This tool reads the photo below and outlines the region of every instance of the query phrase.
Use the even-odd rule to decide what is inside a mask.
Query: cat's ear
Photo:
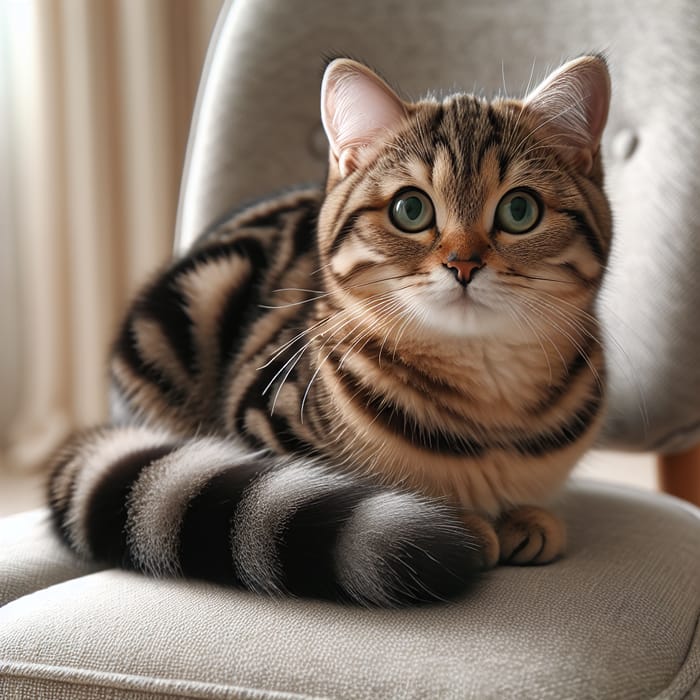
[[[353,172],[367,155],[390,134],[407,115],[407,106],[384,81],[364,65],[348,59],[337,59],[329,64],[324,74],[321,92],[321,113],[323,125],[330,144],[332,164],[336,164],[341,177],[345,177]]]
[[[553,73],[524,99],[525,108],[536,114],[542,124],[553,134],[555,146],[559,146],[563,157],[587,174],[591,171],[594,159],[600,145],[602,135],[607,119],[611,94],[610,76],[605,60],[600,56],[584,56],[567,63]]]

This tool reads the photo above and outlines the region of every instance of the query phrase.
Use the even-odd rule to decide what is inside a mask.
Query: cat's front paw
[[[500,560],[501,564],[522,565],[537,565],[550,563],[561,556],[564,552],[566,541],[566,529],[562,520],[544,509],[532,506],[523,506],[504,513],[495,524],[500,546]]]
[[[482,560],[482,569],[485,570],[495,567],[499,561],[499,541],[498,536],[491,523],[475,513],[463,513],[462,519],[464,524],[472,536],[474,541],[474,547],[480,552]]]

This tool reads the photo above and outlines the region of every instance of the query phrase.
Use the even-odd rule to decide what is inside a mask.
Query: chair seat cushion
[[[59,546],[51,531],[48,510],[39,509],[6,517],[0,520],[0,606],[18,598],[51,585],[96,571],[101,567],[94,564],[80,561],[72,555],[66,548]]]
[[[697,630],[700,611],[700,521],[698,511],[671,498],[581,482],[565,491],[558,509],[568,522],[571,540],[567,557],[546,567],[499,567],[461,601],[427,608],[396,611],[359,609],[318,602],[270,599],[209,584],[144,578],[136,574],[109,570],[92,573],[26,595],[0,609],[0,696],[4,698],[152,698],[169,697],[218,698],[499,698],[684,698],[700,692],[700,638]]]

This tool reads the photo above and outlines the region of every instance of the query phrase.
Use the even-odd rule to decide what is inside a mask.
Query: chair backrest
[[[383,72],[408,96],[417,97],[432,89],[484,89],[485,94],[522,94],[532,76],[540,78],[563,60],[593,50],[607,52],[613,77],[613,106],[604,144],[609,192],[615,209],[616,235],[609,271],[600,304],[608,342],[610,406],[602,443],[610,447],[674,452],[700,440],[700,223],[697,204],[700,193],[700,8],[696,0],[642,1],[633,5],[602,0],[527,0],[430,0],[328,2],[324,0],[236,0],[225,5],[209,53],[190,138],[178,220],[178,252],[233,206],[295,183],[323,180],[326,164],[326,144],[319,117],[319,88],[324,56],[348,55],[361,58]]]

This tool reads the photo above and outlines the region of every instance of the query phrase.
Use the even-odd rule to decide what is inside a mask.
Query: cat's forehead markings
[[[417,157],[409,159],[404,165],[410,180],[409,182],[405,182],[400,186],[415,186],[423,190],[430,198],[435,209],[437,223],[439,228],[458,225],[458,219],[453,207],[448,206],[449,195],[454,189],[454,177],[449,165],[451,161],[449,157],[442,149],[438,149],[432,167],[422,159]]]
[[[421,188],[425,189],[430,186],[433,180],[431,171],[427,163],[417,157],[415,158],[411,158],[407,163],[407,170],[410,177],[415,185]]]
[[[493,193],[498,193],[504,189],[504,184],[508,182],[509,177],[503,182],[501,182],[500,175],[501,171],[500,167],[499,154],[495,149],[491,149],[484,154],[481,164],[479,175],[480,182],[483,184],[483,196],[485,200]]]
[[[537,167],[526,157],[516,157],[510,159],[507,176],[503,184],[504,189],[509,189],[526,186],[537,190],[540,188],[543,175],[541,166]]]
[[[391,172],[390,172],[379,181],[381,194],[386,200],[391,199],[396,192],[403,188],[410,187],[414,187],[425,190],[430,196],[432,192],[431,181],[431,173],[427,164],[418,157],[412,157],[396,165]]]
[[[452,158],[446,149],[437,147],[435,154],[431,176],[431,179],[436,190],[441,191],[448,191],[454,187],[454,176]]]

